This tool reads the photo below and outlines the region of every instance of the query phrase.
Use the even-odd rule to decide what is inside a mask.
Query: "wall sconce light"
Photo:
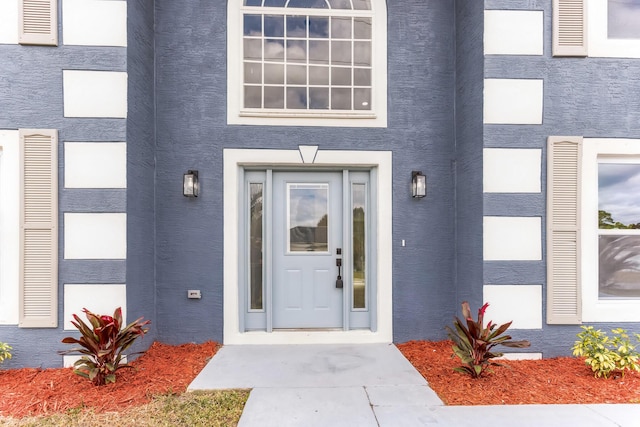
[[[412,171],[412,198],[422,198],[426,196],[426,176],[420,171]]]
[[[183,195],[186,197],[198,197],[199,191],[199,187],[198,170],[188,170],[183,176]]]

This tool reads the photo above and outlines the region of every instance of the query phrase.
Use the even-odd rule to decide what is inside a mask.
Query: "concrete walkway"
[[[308,427],[369,426],[391,427],[414,426],[471,426],[475,427],[526,426],[612,426],[640,427],[640,405],[533,405],[477,406],[471,407],[445,406],[420,375],[393,344],[359,344],[355,345],[322,345],[224,346],[189,386],[189,390],[252,388],[238,427],[273,427],[302,426]]]

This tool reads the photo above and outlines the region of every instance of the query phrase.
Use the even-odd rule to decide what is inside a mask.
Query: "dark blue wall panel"
[[[443,319],[451,318],[446,308],[452,306],[454,261],[454,212],[453,161],[455,154],[454,129],[454,2],[414,0],[388,3],[388,129],[242,126],[226,126],[226,1],[192,1],[189,7],[170,1],[156,1],[157,145],[156,210],[157,232],[157,315],[162,338],[170,342],[211,339],[222,340],[223,219],[222,214],[222,148],[277,148],[296,149],[301,144],[318,144],[320,149],[393,150],[394,321],[395,341],[404,341],[413,338],[437,338],[442,336]],[[181,195],[181,176],[188,169],[199,169],[202,185],[202,196],[193,201]],[[422,170],[428,177],[428,198],[414,201],[409,192],[411,170]],[[202,300],[187,300],[186,289],[202,289]],[[402,239],[406,239],[406,247],[399,246]]]
[[[394,156],[394,170],[393,239],[394,243],[393,282],[393,311],[394,341],[401,342],[413,339],[442,337],[443,320],[449,317],[447,311],[453,291],[454,246],[452,237],[454,233],[454,199],[453,160],[455,156],[454,125],[453,121],[455,64],[453,55],[455,47],[454,2],[407,1],[403,2],[388,2],[389,121],[388,140]],[[412,199],[409,188],[411,170],[422,170],[427,177],[427,196],[422,199]],[[406,247],[400,245],[401,239],[406,239]]]
[[[138,340],[131,350],[135,352],[147,348],[153,340],[161,337],[161,332],[155,309],[156,296],[155,291],[155,160],[154,31],[154,3],[144,0],[127,1],[128,25],[128,41],[127,58],[128,80],[127,159],[127,265],[126,275],[128,320],[132,321],[140,317],[151,320],[150,333],[142,340]]]
[[[226,1],[191,1],[188,6],[172,1],[156,1],[156,99],[157,103],[156,154],[156,220],[157,226],[156,289],[158,325],[163,341],[175,343],[213,339],[222,343],[222,248],[223,244],[222,197],[222,148],[236,139],[226,133]],[[189,169],[197,169],[200,173],[201,194],[196,200],[182,196],[182,174]],[[187,289],[201,289],[202,300],[187,300]]]
[[[484,13],[483,2],[475,0],[456,0],[456,80],[455,97],[456,107],[455,124],[456,128],[455,227],[455,274],[456,292],[448,308],[450,313],[445,320],[449,324],[454,315],[459,315],[461,302],[467,301],[474,307],[479,307],[482,302],[483,250],[482,234],[483,208],[482,190],[483,172],[482,150],[483,128],[483,45]]]

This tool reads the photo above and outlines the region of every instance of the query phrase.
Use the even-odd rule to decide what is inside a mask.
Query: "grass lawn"
[[[179,395],[163,395],[155,397],[153,401],[141,406],[128,408],[120,412],[101,413],[97,414],[90,409],[80,407],[69,410],[63,414],[17,419],[0,417],[0,425],[7,426],[35,426],[56,427],[89,426],[93,427],[108,426],[187,426],[192,427],[203,426],[212,427],[237,425],[249,394],[249,390],[223,390],[219,391],[201,391],[189,392]]]

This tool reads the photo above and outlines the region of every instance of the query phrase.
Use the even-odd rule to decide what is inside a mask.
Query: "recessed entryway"
[[[312,150],[314,155],[310,156],[308,146],[297,150],[225,150],[225,271],[224,344],[392,342],[391,310],[391,152],[356,152]]]

